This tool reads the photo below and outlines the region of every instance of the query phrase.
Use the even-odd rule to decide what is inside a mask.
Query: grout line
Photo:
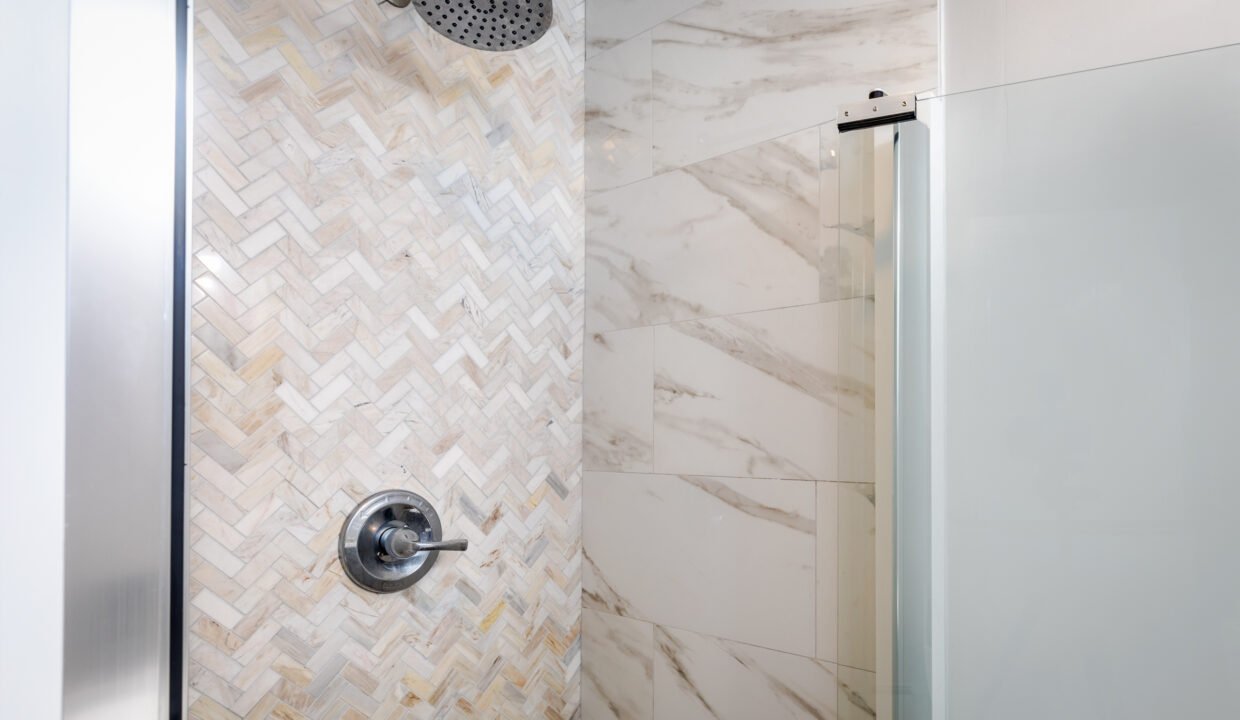
[[[649,462],[652,472],[656,466],[656,439],[655,434],[657,430],[658,385],[657,366],[657,339],[658,333],[651,328],[650,336],[651,347],[649,360],[650,364],[650,391],[651,395],[650,428],[650,451]]]
[[[731,318],[784,310],[803,308],[860,300],[872,300],[874,295],[857,295],[827,300],[816,300],[808,302],[760,309],[747,310],[731,313],[725,313],[665,321],[646,325],[640,325],[607,329],[606,330],[586,329],[587,334],[605,334],[622,331],[671,326],[687,323]]]
[[[583,468],[583,472],[633,476],[650,476],[688,478],[723,479],[732,480],[755,480],[815,483],[832,483],[840,485],[873,486],[875,482],[836,480],[828,480],[813,478],[796,478],[764,476],[760,477],[717,474],[687,473],[678,473],[647,471],[610,470],[600,470]]]
[[[836,551],[835,574],[835,628],[834,632],[835,646],[833,656],[838,660],[840,656],[840,632],[842,612],[840,599],[843,594],[841,587],[841,559],[843,555],[841,541],[841,526],[840,511],[841,505],[840,494],[837,487],[836,497],[833,507],[835,513],[834,524],[835,537],[834,546]],[[875,640],[877,645],[877,631],[875,631]]]
[[[616,191],[628,188],[650,180],[677,172],[683,171],[694,166],[713,161],[731,154],[746,151],[768,143],[784,140],[793,136],[813,130],[820,130],[826,126],[835,124],[835,118],[757,141],[679,166],[664,169],[656,172],[653,168],[654,163],[653,154],[653,131],[654,119],[652,110],[651,115],[651,153],[652,175],[604,189],[586,193],[586,199],[597,197]],[[816,161],[821,173],[821,156]]]
[[[689,633],[705,638],[735,644],[813,661],[873,674],[877,671],[821,658],[766,646],[751,642],[724,637],[675,625],[657,622],[638,617],[618,614],[610,610],[583,606],[583,610],[588,610],[595,613],[608,615],[626,620],[640,622],[651,626],[656,629],[665,629]]]
[[[763,144],[783,140],[792,136],[815,129],[821,130],[828,126],[837,124],[836,116],[774,136],[754,141],[742,146],[724,151],[686,164],[665,169],[657,172],[653,170],[654,162],[654,117],[652,100],[651,115],[651,156],[652,172],[650,176],[593,192],[585,192],[586,199],[629,187],[665,175],[684,170],[693,166],[712,161],[733,153],[749,150]],[[936,92],[937,88],[930,88],[917,91],[910,91],[911,94],[931,93]],[[651,96],[653,99],[653,39],[652,42],[652,81]],[[821,171],[821,156],[817,162]]]
[[[657,21],[653,24],[638,31],[625,38],[619,39],[616,44],[600,50],[592,56],[587,55],[590,47],[589,18],[589,3],[584,3],[585,12],[583,19],[583,27],[584,47],[587,53],[586,62],[607,53],[645,33],[651,33],[661,25],[671,22],[682,16],[707,4],[708,0],[700,0],[698,3],[677,13]],[[653,35],[651,39],[653,47]]]

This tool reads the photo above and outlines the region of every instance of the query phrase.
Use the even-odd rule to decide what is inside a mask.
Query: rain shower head
[[[413,6],[431,28],[459,44],[485,51],[508,51],[526,47],[540,38],[550,26],[552,18],[552,0],[386,0],[397,7]]]

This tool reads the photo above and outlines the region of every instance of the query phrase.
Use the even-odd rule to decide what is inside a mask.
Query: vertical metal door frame
[[[67,357],[64,656],[63,717],[111,720],[173,716],[173,686],[180,687],[183,664],[171,658],[181,628],[173,626],[174,573],[173,504],[177,480],[183,481],[183,443],[173,433],[184,429],[183,374],[184,340],[185,185],[182,80],[185,76],[183,31],[188,18],[182,0],[73,0],[70,4]]]
[[[189,512],[188,497],[189,397],[189,344],[190,310],[188,300],[190,273],[191,181],[189,176],[191,127],[190,122],[190,33],[193,20],[192,7],[188,0],[176,0],[176,49],[177,61],[176,114],[176,138],[174,184],[173,340],[171,490],[169,654],[169,718],[175,720],[188,717],[188,639],[187,614],[189,553],[187,520]]]
[[[840,186],[860,181],[873,200],[874,380],[875,581],[875,625],[876,715],[879,720],[927,720],[931,718],[934,608],[931,594],[933,539],[931,508],[930,287],[930,129],[917,120],[916,101],[910,96],[876,98],[840,109],[841,132],[867,131],[861,142],[872,143],[871,164],[859,178],[840,178]]]
[[[930,434],[931,430],[930,275],[930,130],[923,122],[906,122],[896,126],[894,232],[892,383],[890,411],[892,418],[892,497],[890,517],[892,526],[892,667],[894,717],[927,720],[932,716],[933,595],[931,591],[933,550]]]

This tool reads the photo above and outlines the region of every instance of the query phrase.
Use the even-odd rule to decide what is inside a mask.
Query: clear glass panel
[[[859,717],[872,716],[879,706],[876,690],[877,651],[876,636],[875,429],[874,272],[875,194],[875,129],[866,129],[838,135],[839,199],[839,310],[840,316],[837,478],[840,482],[837,503],[837,605],[835,657],[841,667],[838,704],[842,712]]]
[[[923,124],[907,123],[848,132],[839,136],[839,229],[842,276],[839,430],[839,478],[843,483],[839,505],[839,604],[837,657],[842,666],[866,670],[873,687],[865,709],[880,718],[923,716],[930,704],[929,486],[927,437],[929,385],[928,358],[928,130]]]
[[[1240,717],[1240,589],[1240,495],[1235,414],[1240,402],[1240,239],[1234,212],[1240,180],[1240,49],[1232,47],[940,98],[920,108],[942,119],[942,231],[934,239],[932,280],[943,301],[933,307],[936,482],[945,536],[942,552],[947,714],[952,720]]]

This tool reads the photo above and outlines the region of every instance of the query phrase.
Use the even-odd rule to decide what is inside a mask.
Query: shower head
[[[552,18],[552,0],[386,0],[396,7],[413,6],[432,29],[458,43],[476,49],[490,51],[506,51],[527,47],[541,37],[550,26]]]

